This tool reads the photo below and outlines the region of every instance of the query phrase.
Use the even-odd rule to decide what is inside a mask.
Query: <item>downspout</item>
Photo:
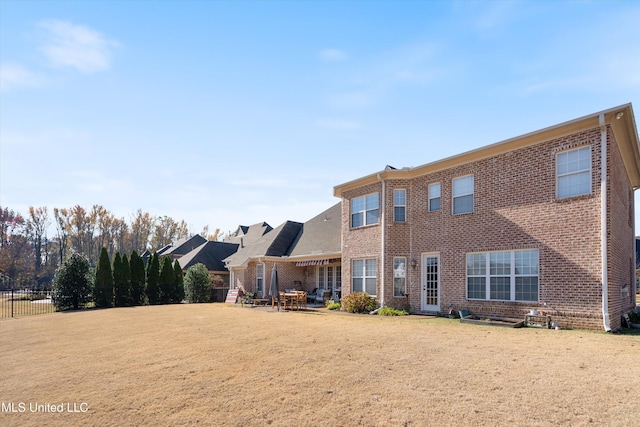
[[[599,116],[599,123],[601,134],[601,186],[600,190],[601,196],[601,255],[602,305],[603,323],[606,333],[611,331],[608,307],[608,264],[607,260],[608,256],[607,245],[607,158],[607,134],[605,121],[603,112]]]
[[[379,182],[381,182],[382,189],[381,190],[382,197],[381,198],[382,201],[380,211],[382,232],[381,235],[381,292],[380,308],[385,307],[385,237],[386,233],[385,224],[385,213],[386,197],[385,193],[386,188],[384,179],[382,179],[380,173],[378,173],[377,176]]]

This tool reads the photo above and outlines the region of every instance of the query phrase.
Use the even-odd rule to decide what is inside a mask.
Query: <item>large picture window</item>
[[[365,292],[372,296],[376,296],[376,286],[377,282],[376,271],[376,259],[365,259],[361,260],[352,260],[352,292]]]
[[[406,222],[406,190],[402,189],[398,189],[393,191],[394,203],[394,222]]]
[[[371,194],[351,199],[351,227],[354,228],[378,223],[379,209],[378,193],[373,193]]]
[[[465,176],[453,179],[453,214],[464,214],[473,212],[474,208],[474,176],[472,175]]]
[[[556,156],[557,197],[562,198],[587,194],[591,194],[591,146],[587,146],[576,149],[560,152]]]
[[[394,297],[401,297],[405,296],[406,292],[406,257],[394,257],[393,262],[393,273],[394,293]]]
[[[539,250],[520,250],[518,251],[507,251],[480,253],[471,253],[466,255],[467,267],[467,299],[478,299],[508,301],[539,301]]]
[[[428,208],[429,212],[439,211],[441,204],[441,183],[433,183],[428,186]]]

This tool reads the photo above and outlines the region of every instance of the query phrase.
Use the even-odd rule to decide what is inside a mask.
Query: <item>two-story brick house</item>
[[[564,327],[613,330],[621,326],[621,315],[635,307],[634,190],[640,187],[640,156],[638,136],[631,104],[627,104],[421,166],[399,169],[388,167],[379,172],[336,186],[333,193],[342,200],[342,293],[366,291],[384,306],[408,305],[413,312],[441,312],[464,309],[474,313],[520,318],[531,309],[547,311]]]

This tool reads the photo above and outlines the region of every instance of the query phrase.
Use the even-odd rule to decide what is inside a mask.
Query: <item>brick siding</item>
[[[396,305],[398,298],[393,297],[393,256],[407,257],[407,287],[409,308],[415,312],[421,312],[421,254],[438,253],[440,257],[440,311],[465,309],[475,313],[521,318],[531,309],[546,310],[564,327],[586,329],[602,329],[602,307],[600,223],[601,200],[600,187],[600,128],[595,128],[491,157],[408,179],[389,179],[385,181],[385,201],[380,200],[380,207],[384,206],[384,255],[382,251],[382,216],[377,225],[350,229],[350,199],[375,192],[382,198],[382,182],[344,191],[342,195],[343,275],[343,296],[351,291],[351,259],[371,258],[377,259],[378,277],[377,300],[382,301],[381,263],[384,258],[384,300],[387,305]],[[633,192],[610,128],[608,133],[608,221],[609,309],[612,328],[620,327],[620,314],[630,310],[632,297],[622,297],[624,284],[633,286],[635,262],[633,239]],[[529,249],[539,250],[539,302],[468,300],[466,294],[466,254],[471,252]],[[587,145],[591,146],[592,166],[592,194],[560,199],[556,198],[555,156],[558,152]],[[474,210],[471,214],[452,215],[452,179],[469,174],[474,176]],[[393,221],[393,189],[405,189],[407,193],[407,222],[398,224]],[[428,213],[428,184],[441,183],[441,210]],[[410,267],[411,259],[419,263],[415,269]]]

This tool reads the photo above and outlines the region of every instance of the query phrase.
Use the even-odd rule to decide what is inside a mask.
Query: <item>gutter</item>
[[[600,113],[599,118],[599,123],[601,134],[601,187],[600,191],[601,195],[601,258],[602,302],[603,325],[606,332],[611,332],[610,317],[608,309],[608,269],[607,232],[607,143],[607,134],[604,113]]]
[[[385,237],[386,233],[385,222],[386,189],[385,182],[380,173],[378,173],[377,176],[378,181],[381,182],[382,187],[381,192],[382,196],[381,198],[382,202],[380,208],[381,225],[382,229],[381,238],[381,269],[380,267],[381,275],[381,293],[380,308],[385,307]]]

